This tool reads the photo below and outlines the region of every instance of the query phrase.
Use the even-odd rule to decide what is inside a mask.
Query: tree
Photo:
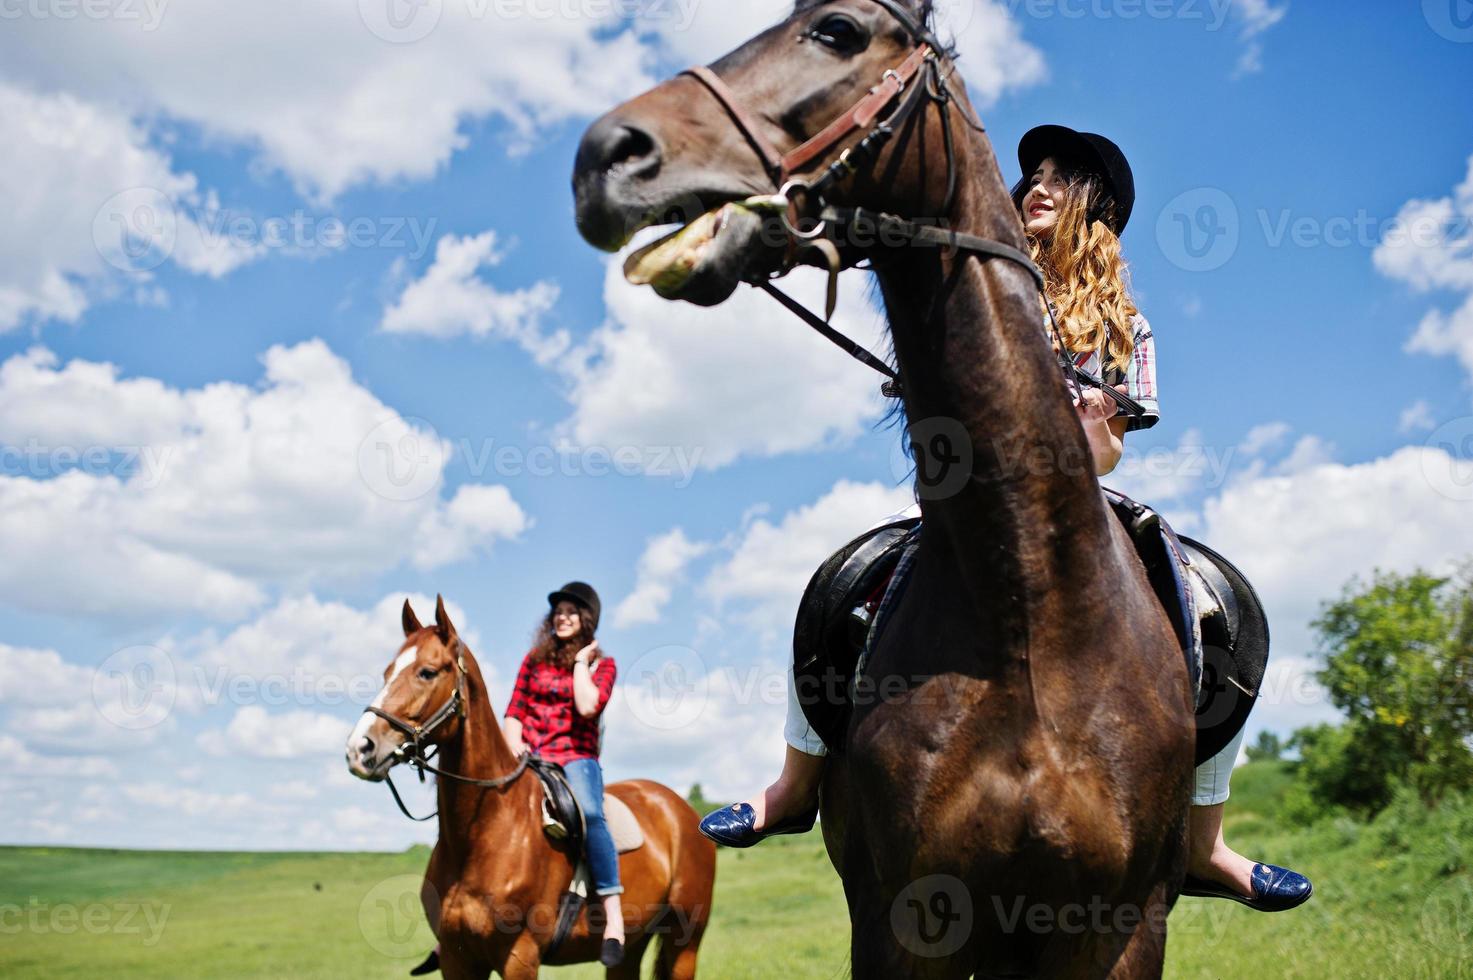
[[[1418,572],[1409,575],[1377,574],[1368,586],[1354,581],[1337,601],[1327,604],[1314,624],[1326,664],[1317,676],[1348,720],[1342,730],[1321,726],[1296,733],[1294,743],[1301,753],[1301,772],[1320,801],[1370,813],[1383,809],[1401,782],[1411,785],[1430,804],[1450,791],[1473,786],[1473,619],[1473,577],[1466,573],[1455,582]]]
[[[1246,756],[1250,762],[1263,761],[1276,761],[1281,759],[1284,746],[1280,736],[1276,733],[1265,730],[1260,732],[1254,744],[1246,748]]]

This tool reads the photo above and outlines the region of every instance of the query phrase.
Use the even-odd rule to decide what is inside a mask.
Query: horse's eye
[[[418,673],[419,678],[425,681],[430,681],[434,679],[437,673],[436,670],[429,668],[423,668]]]
[[[840,52],[852,53],[862,50],[867,44],[868,38],[856,22],[848,16],[836,14],[824,18],[809,34],[810,38]]]

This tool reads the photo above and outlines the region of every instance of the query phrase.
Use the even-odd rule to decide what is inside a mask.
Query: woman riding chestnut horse
[[[385,670],[385,685],[348,738],[347,761],[351,773],[371,782],[387,781],[393,767],[404,762],[437,774],[438,839],[426,871],[421,901],[440,946],[421,971],[437,968],[450,980],[484,980],[493,973],[514,980],[532,980],[543,966],[604,960],[611,980],[638,980],[644,951],[655,936],[660,940],[654,975],[661,980],[693,979],[699,946],[710,914],[715,872],[715,848],[697,832],[695,811],[669,788],[647,780],[620,781],[606,788],[634,814],[643,838],[642,846],[616,856],[606,826],[599,835],[604,790],[597,762],[597,720],[613,683],[614,664],[589,648],[599,603],[589,587],[574,583],[554,593],[537,648],[528,656],[506,727],[524,744],[563,757],[588,821],[591,871],[608,920],[601,933],[585,915],[558,946],[553,947],[559,911],[579,857],[543,833],[541,780],[528,771],[528,755],[515,751],[499,725],[481,669],[439,600],[433,625],[422,626],[407,600],[403,610],[404,643]],[[552,660],[537,659],[543,650],[552,650]]]
[[[590,127],[580,148],[574,179],[579,230],[596,247],[619,250],[638,228],[682,215],[694,200],[709,213],[632,259],[631,273],[666,297],[710,305],[723,301],[743,282],[762,284],[800,262],[833,268],[870,262],[883,295],[906,416],[963,427],[969,478],[953,494],[922,499],[923,524],[908,580],[865,664],[865,675],[884,696],[856,700],[845,735],[826,765],[820,794],[825,842],[843,879],[851,920],[851,968],[855,978],[1008,976],[1155,977],[1163,970],[1167,915],[1185,880],[1194,740],[1193,693],[1180,645],[1129,538],[1101,495],[1094,457],[1055,352],[1039,328],[1041,275],[1029,258],[1023,225],[948,52],[929,29],[930,5],[914,0],[802,0],[786,20],[710,66],[685,73],[616,109]],[[1066,927],[1080,907],[1107,910],[1084,929]],[[788,234],[771,235],[774,214]]]

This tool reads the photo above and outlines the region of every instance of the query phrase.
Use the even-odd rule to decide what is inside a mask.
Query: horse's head
[[[346,752],[348,768],[355,776],[372,781],[382,781],[392,767],[427,746],[439,743],[457,734],[466,708],[466,661],[469,656],[440,598],[437,602],[435,623],[428,627],[422,626],[407,599],[401,615],[406,640],[384,672],[385,684],[349,736]]]
[[[654,255],[642,275],[664,296],[710,306],[725,300],[741,281],[759,281],[781,267],[790,243],[750,210],[724,206],[777,192],[788,182],[796,210],[805,186],[815,183],[846,152],[907,104],[920,111],[904,112],[892,137],[824,191],[824,199],[907,215],[939,217],[947,198],[941,118],[954,109],[945,99],[966,100],[960,85],[946,85],[953,67],[929,31],[930,0],[800,0],[789,18],[712,64],[710,73],[684,73],[615,109],[589,127],[575,164],[574,182],[579,230],[592,245],[610,251],[621,249],[640,228],[660,224],[689,225],[675,247]],[[843,124],[877,87],[885,98],[848,127]],[[936,147],[929,170],[918,147]],[[923,99],[920,88],[945,90]]]

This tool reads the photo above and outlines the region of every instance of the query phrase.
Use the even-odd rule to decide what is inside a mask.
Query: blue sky
[[[346,777],[341,742],[392,652],[402,596],[450,599],[502,700],[550,587],[585,577],[605,596],[604,644],[623,670],[604,760],[611,778],[645,775],[734,797],[776,772],[781,756],[781,666],[796,598],[814,564],[905,496],[904,475],[873,379],[751,293],[712,313],[666,304],[622,284],[573,228],[568,177],[580,132],[601,109],[772,21],[782,3],[659,5],[630,23],[575,4],[587,16],[487,17],[485,4],[429,3],[435,29],[416,42],[374,34],[375,3],[270,4],[250,19],[227,3],[178,1],[141,25],[142,3],[118,3],[111,18],[64,20],[43,4],[8,24],[0,43],[0,132],[17,161],[0,173],[0,412],[4,628],[0,635],[0,740],[17,765],[0,779],[9,842],[210,847],[400,847],[424,835],[398,818],[385,792]],[[1397,10],[1386,4],[1037,2],[949,4],[972,87],[1010,183],[1017,137],[1036,123],[1059,122],[1109,134],[1132,159],[1140,197],[1124,242],[1139,299],[1159,338],[1164,420],[1135,436],[1116,480],[1235,558],[1263,587],[1276,635],[1274,684],[1252,725],[1283,731],[1334,715],[1307,677],[1315,604],[1371,568],[1446,567],[1468,555],[1473,351],[1473,119],[1462,107],[1473,79],[1473,34],[1463,0]],[[175,677],[159,716],[118,714],[118,671],[143,660]],[[843,325],[878,346],[880,328],[858,273],[844,285]],[[117,255],[119,220],[136,232],[167,229],[146,262]],[[407,492],[384,467],[403,448],[417,465]],[[273,218],[308,229],[290,244],[263,241]],[[358,243],[331,243],[333,218],[365,229]],[[198,236],[233,222],[240,232],[221,245]],[[337,680],[359,700],[323,692]]]

